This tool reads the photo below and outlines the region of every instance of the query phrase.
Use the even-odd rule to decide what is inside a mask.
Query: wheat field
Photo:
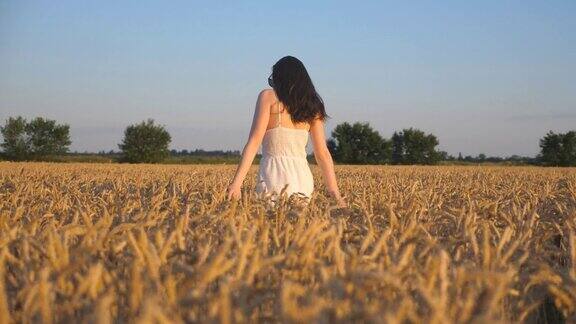
[[[317,189],[309,206],[287,198],[274,205],[254,195],[255,169],[246,178],[242,200],[230,203],[223,198],[225,189],[235,170],[235,166],[198,166],[16,163],[2,162],[0,168],[0,323],[70,323],[74,322],[121,323],[292,322],[311,323],[356,322],[389,323],[411,323],[576,321],[576,169],[480,166],[336,166],[340,187],[351,207],[337,210],[325,196],[319,169],[313,167]]]

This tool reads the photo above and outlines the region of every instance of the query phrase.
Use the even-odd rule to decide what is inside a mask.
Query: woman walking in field
[[[327,116],[323,102],[316,90],[302,62],[293,56],[285,56],[273,66],[268,82],[272,89],[262,90],[259,94],[248,141],[243,150],[242,158],[235,175],[227,190],[228,199],[239,198],[243,181],[261,144],[262,144],[262,157],[259,167],[256,189],[257,193],[276,196],[286,187],[286,195],[298,194],[309,199],[314,189],[312,174],[307,161],[306,147],[309,133],[311,135],[315,158],[322,172],[328,192],[337,202],[338,206],[342,207],[346,205],[338,189],[332,158],[327,148],[324,130],[324,121]]]

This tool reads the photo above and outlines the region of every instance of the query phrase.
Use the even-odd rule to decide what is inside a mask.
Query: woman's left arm
[[[238,199],[240,195],[242,184],[251,166],[264,137],[269,120],[270,112],[270,108],[274,95],[270,89],[267,89],[260,92],[256,105],[249,137],[247,142],[242,152],[242,157],[237,169],[234,177],[227,189],[227,198],[229,199],[233,198]]]

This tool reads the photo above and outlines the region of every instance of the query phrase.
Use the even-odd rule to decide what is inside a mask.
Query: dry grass
[[[234,172],[234,166],[157,166],[0,163],[0,323],[11,322],[176,322],[358,322],[509,322],[560,319],[576,321],[576,169],[549,169],[526,167],[336,167],[342,191],[352,206],[347,210],[333,209],[323,194],[319,170],[314,169],[317,191],[311,204],[304,209],[286,200],[274,208],[248,194],[238,203],[224,202],[224,188]],[[246,192],[253,192],[254,173],[246,180]]]

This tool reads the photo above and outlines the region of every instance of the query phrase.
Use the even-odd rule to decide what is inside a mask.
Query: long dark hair
[[[269,83],[275,91],[279,99],[287,108],[293,122],[297,123],[306,122],[310,123],[315,119],[325,120],[328,117],[325,110],[324,104],[320,96],[316,91],[311,79],[303,63],[295,57],[289,56],[285,56],[273,65],[271,78],[269,78]]]

